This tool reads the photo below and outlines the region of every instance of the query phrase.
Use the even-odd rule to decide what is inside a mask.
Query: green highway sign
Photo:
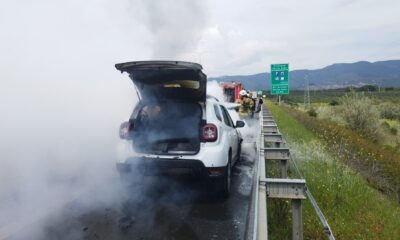
[[[271,64],[271,95],[274,95],[289,94],[289,64]]]

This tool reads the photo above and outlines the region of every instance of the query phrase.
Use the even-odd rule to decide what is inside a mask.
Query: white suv
[[[230,191],[231,168],[240,157],[242,138],[240,132],[235,128],[244,127],[244,121],[233,122],[225,106],[215,98],[206,94],[207,77],[202,71],[202,66],[195,63],[171,61],[141,61],[116,64],[116,68],[122,72],[128,72],[137,90],[140,100],[134,109],[129,120],[121,124],[120,131],[120,137],[131,141],[135,155],[116,165],[122,177],[132,174],[134,168],[147,175],[169,174],[173,173],[188,174],[199,177],[203,177],[212,183],[223,195],[228,196]]]

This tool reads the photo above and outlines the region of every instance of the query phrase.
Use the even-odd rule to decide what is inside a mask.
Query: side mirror
[[[128,121],[124,122],[120,125],[119,131],[119,135],[121,139],[126,139],[126,140],[130,138],[129,133],[133,128],[133,123],[127,122]]]
[[[243,121],[237,120],[236,123],[235,128],[241,128],[245,126],[245,122]]]

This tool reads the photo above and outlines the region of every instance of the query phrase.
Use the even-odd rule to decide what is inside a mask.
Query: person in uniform
[[[242,117],[247,117],[251,116],[251,112],[253,107],[254,107],[254,103],[252,99],[250,97],[246,90],[241,90],[239,94],[240,96],[240,98],[236,103],[240,104],[239,109],[239,115]]]

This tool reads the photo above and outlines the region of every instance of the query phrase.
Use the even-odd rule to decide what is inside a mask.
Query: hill
[[[400,87],[400,60],[389,60],[387,61],[369,62],[363,61],[352,63],[343,63],[333,64],[323,68],[314,70],[306,70],[308,69],[290,71],[289,75],[290,81],[290,89],[304,89],[306,76],[308,76],[311,89],[325,89],[340,88],[348,86],[378,85],[382,87]],[[262,89],[270,89],[270,74],[266,72],[250,75],[223,76],[219,77],[210,77],[209,80],[223,81],[224,82],[234,81],[243,83],[246,88],[251,90]]]

